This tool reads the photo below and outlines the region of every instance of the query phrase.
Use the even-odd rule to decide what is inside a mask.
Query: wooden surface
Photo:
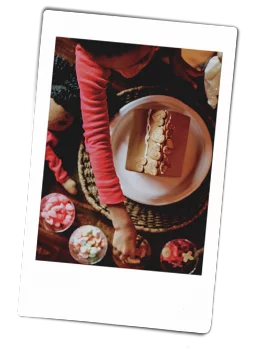
[[[62,187],[62,186],[55,182],[48,188],[44,189],[45,194],[53,192],[59,192],[68,196],[75,205],[76,215],[73,225],[66,231],[59,234],[47,231],[40,227],[38,231],[38,246],[36,258],[37,260],[52,261],[68,263],[77,263],[71,256],[68,249],[68,240],[73,231],[79,226],[87,224],[93,225],[98,227],[104,232],[108,239],[109,243],[108,251],[106,257],[97,265],[106,266],[115,266],[112,255],[112,248],[111,246],[114,230],[110,221],[105,217],[96,211],[85,201],[84,197],[81,193],[77,196],[70,196]],[[150,244],[152,250],[151,259],[146,269],[154,271],[161,271],[160,263],[159,259],[161,251],[165,243],[172,239],[179,238],[186,238],[194,242],[199,250],[204,244],[205,225],[206,215],[204,215],[192,224],[179,230],[167,232],[168,233],[155,234],[139,232],[139,234],[145,237]],[[194,274],[201,274],[202,270],[202,256],[201,258],[197,270]]]

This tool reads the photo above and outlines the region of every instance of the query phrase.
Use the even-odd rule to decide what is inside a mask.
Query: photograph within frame
[[[93,14],[46,10],[43,15],[43,21],[39,59],[31,161],[27,211],[18,312],[19,316],[61,319],[170,330],[204,333],[209,331],[212,323],[213,301],[221,215],[222,195],[223,191],[231,97],[233,82],[237,29],[232,27],[156,20]],[[213,148],[212,171],[205,239],[205,251],[201,276],[178,275],[174,273],[155,271],[135,271],[103,266],[72,266],[68,263],[53,261],[39,261],[35,258],[37,243],[45,152],[56,37],[67,38],[85,38],[95,40],[151,45],[169,48],[182,48],[222,52],[222,66],[215,134],[215,143]],[[88,302],[101,302],[101,295],[105,305],[96,310],[91,306],[80,307],[80,301],[71,298],[81,298]],[[61,253],[63,237],[55,234],[53,244],[56,257]],[[52,243],[44,236],[44,243],[47,249],[42,248],[43,253],[51,254]]]

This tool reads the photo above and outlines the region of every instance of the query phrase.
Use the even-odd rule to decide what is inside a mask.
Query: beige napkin
[[[205,89],[208,101],[208,103],[214,110],[216,107],[218,102],[219,88],[220,84],[221,66],[221,55],[219,52],[218,56],[215,56],[210,59],[205,69],[204,80]]]

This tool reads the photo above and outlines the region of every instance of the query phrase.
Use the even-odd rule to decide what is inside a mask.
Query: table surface
[[[76,196],[69,195],[62,186],[55,182],[43,189],[43,194],[54,192],[59,192],[68,196],[75,206],[76,214],[75,220],[73,224],[69,229],[62,233],[54,233],[46,230],[41,227],[38,230],[38,242],[36,258],[37,260],[52,261],[68,263],[78,263],[70,255],[68,247],[68,241],[70,236],[75,229],[82,225],[89,224],[99,227],[106,235],[109,241],[109,245],[107,253],[104,259],[97,265],[102,266],[115,266],[112,257],[112,241],[114,230],[112,226],[111,221],[97,211],[89,204],[87,202],[81,192]],[[205,239],[206,211],[198,219],[191,224],[181,229],[158,234],[139,232],[139,234],[145,237],[150,244],[152,251],[151,260],[147,265],[146,270],[161,271],[160,263],[159,259],[161,251],[165,243],[172,239],[179,238],[186,238],[194,242],[198,249],[203,248]],[[195,274],[202,274],[202,255],[201,257]]]

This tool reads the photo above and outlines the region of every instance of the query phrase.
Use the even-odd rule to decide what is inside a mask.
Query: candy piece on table
[[[95,229],[93,232],[93,234],[96,238],[100,238],[100,235],[101,233],[99,229]]]
[[[65,216],[63,214],[59,213],[58,213],[55,218],[56,223],[57,222],[61,222],[60,223],[65,219]]]
[[[69,221],[70,222],[72,218],[72,216],[67,214],[65,217],[65,219]]]
[[[169,258],[171,253],[171,252],[169,248],[170,247],[164,247],[162,251],[162,257],[165,258]]]
[[[96,247],[91,247],[90,252],[90,254],[97,254],[97,252],[98,252]]]
[[[87,244],[89,244],[91,246],[95,245],[96,243],[95,239],[90,239],[92,240],[88,240]]]
[[[48,211],[48,215],[53,218],[56,218],[57,216],[56,212],[54,212],[56,211],[52,209]]]
[[[48,212],[43,211],[42,213],[41,211],[41,216],[44,218],[48,218]]]
[[[58,198],[55,196],[51,196],[53,197],[50,197],[48,201],[50,203],[54,203],[52,204],[57,203],[58,203]]]
[[[82,246],[85,246],[87,244],[86,240],[81,238],[82,239],[76,239],[78,238],[74,239]]]
[[[172,251],[172,255],[173,257],[177,257],[177,250],[178,250],[177,246],[173,243],[171,243],[171,247],[170,247]]]
[[[54,205],[52,208],[53,211],[58,212],[63,208],[59,206],[61,205]]]
[[[64,213],[66,214],[64,215],[70,215],[72,218],[74,214],[74,211],[68,211]]]
[[[45,206],[45,210],[48,211],[53,207],[53,203],[49,202],[47,202]]]
[[[53,225],[54,221],[53,223],[53,219],[49,218],[46,218],[45,220],[48,224]]]
[[[68,218],[67,220],[66,217],[62,222],[62,224],[67,226],[70,222]]]
[[[96,239],[98,238],[95,239],[96,246],[99,246],[101,242],[101,239],[100,238]]]
[[[87,241],[86,248],[87,246],[87,251],[90,251],[91,247],[91,246]]]
[[[74,206],[72,204],[68,203],[65,207],[67,211],[73,211],[74,210]]]
[[[91,254],[90,252],[89,257],[92,258],[96,257],[96,254]]]
[[[188,251],[187,253],[183,253],[182,255],[183,257],[183,261],[186,262],[190,260],[194,260],[194,257],[192,255],[192,251]]]
[[[87,252],[87,246],[81,246],[80,248],[80,252],[83,253]]]
[[[81,238],[77,238],[77,237],[73,239],[73,244],[75,244],[75,245],[79,244],[80,241],[80,244],[85,245],[86,243],[85,241],[85,244],[82,244],[82,240],[79,239]]]

